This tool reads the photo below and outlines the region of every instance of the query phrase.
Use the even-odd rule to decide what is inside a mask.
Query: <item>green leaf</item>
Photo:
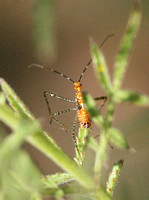
[[[109,176],[108,183],[107,181],[107,186],[106,190],[111,197],[113,196],[113,193],[117,183],[118,183],[118,179],[120,175],[122,168],[123,164],[123,160],[119,160],[116,164],[114,164],[112,171]]]
[[[109,128],[111,129],[109,130],[107,135],[109,142],[113,144],[119,148],[121,149],[125,149],[129,148],[129,146],[124,135],[117,129],[113,128]]]
[[[0,78],[0,84],[2,88],[2,89],[4,92],[10,105],[21,117],[33,119],[34,120],[35,118],[34,117],[28,109],[20,99],[15,92],[7,83],[4,79]]]
[[[121,103],[121,102],[125,102],[129,103],[127,102],[133,103],[140,106],[149,106],[149,96],[141,94],[137,93],[139,92],[124,90],[120,90],[122,91],[118,91],[116,95],[116,102]]]
[[[72,176],[71,174],[67,173],[55,173],[57,174],[49,175],[45,176],[42,181],[46,188],[58,188],[58,184],[59,185],[70,182],[71,181],[75,180]]]
[[[89,128],[80,128],[79,131],[78,136],[76,138],[77,143],[76,158],[74,158],[76,162],[80,165],[82,165],[83,164],[85,160],[87,147],[89,132],[90,131]]]
[[[0,145],[0,164],[1,162],[0,169],[1,172],[0,177],[0,187],[4,194],[5,199],[19,199],[21,198],[28,199],[32,192],[31,191],[33,190],[31,182],[34,180],[37,185],[37,179],[35,178],[36,170],[35,168],[30,169],[31,159],[29,162],[29,156],[24,152],[20,150],[20,147],[23,142],[28,135],[33,132],[37,130],[36,126],[35,125],[32,121],[25,119],[26,120],[19,118],[19,122],[15,132],[4,138]],[[24,179],[28,177],[28,178],[32,177],[32,180],[26,180],[26,183],[24,183]],[[38,182],[40,181],[41,177],[38,177]],[[40,186],[38,189],[41,189],[41,184]],[[34,172],[34,174],[33,175],[30,173]],[[26,186],[23,185],[25,184]],[[28,191],[25,190],[27,189]]]
[[[111,82],[107,66],[104,56],[99,48],[96,44],[93,44],[92,47],[92,55],[93,61],[95,68],[95,72],[102,85],[105,89],[107,93],[111,93],[112,88],[111,83]]]
[[[122,83],[123,78],[128,65],[128,62],[130,55],[134,42],[135,39],[141,22],[141,10],[139,1],[135,1],[135,3],[133,11],[130,16],[129,19],[126,32],[122,40],[118,54],[116,60],[115,65],[114,82],[113,81],[114,90],[117,91],[120,87]]]
[[[1,164],[0,184],[1,191],[2,191],[4,195],[4,199],[11,200],[17,199],[21,199],[28,200],[31,195],[36,192],[39,193],[42,189],[41,175],[39,170],[33,162],[26,152],[19,149],[17,151],[10,148],[8,153],[1,163],[3,162],[2,166]]]
[[[33,189],[38,192],[38,191],[40,192],[41,191],[43,186],[42,185],[41,176],[42,176],[39,170],[35,164],[31,159],[29,155],[24,151],[22,151],[20,150],[19,154],[15,154],[17,155],[17,159],[13,159],[16,161],[13,164],[13,168],[10,172],[14,179],[15,179],[16,183],[15,187],[20,187],[21,185],[22,190],[26,191],[27,192],[32,192]]]
[[[97,106],[93,98],[90,94],[84,92],[83,95],[84,99],[87,109],[91,116],[94,122],[95,121],[99,126],[103,126],[104,121],[103,117],[100,112],[100,111]]]

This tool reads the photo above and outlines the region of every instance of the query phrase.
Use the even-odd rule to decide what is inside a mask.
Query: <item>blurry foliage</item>
[[[55,52],[55,47],[56,49],[55,42],[55,33],[54,29],[55,13],[55,5],[57,1],[55,0],[36,0],[35,2],[34,0],[33,19],[33,41],[34,43],[35,51],[40,59],[47,59],[50,57],[54,56]]]

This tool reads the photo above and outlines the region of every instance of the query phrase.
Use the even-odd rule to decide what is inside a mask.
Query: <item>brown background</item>
[[[34,5],[37,1],[25,0],[6,0],[4,1],[0,0],[0,76],[6,79],[29,108],[36,117],[42,120],[43,125],[63,149],[66,152],[73,158],[74,152],[74,148],[71,137],[71,128],[75,114],[64,114],[61,119],[66,123],[70,130],[67,135],[62,131],[50,126],[48,122],[49,118],[46,105],[42,95],[43,91],[47,90],[61,95],[73,99],[75,96],[72,83],[64,79],[53,73],[48,73],[37,68],[31,69],[26,68],[31,64],[35,63],[52,66],[56,69],[71,77],[72,79],[77,80],[84,67],[91,57],[90,52],[89,37],[93,38],[99,45],[107,35],[113,33],[116,35],[108,40],[102,49],[106,57],[111,75],[113,71],[113,62],[119,45],[120,39],[125,29],[126,23],[133,4],[130,0],[72,0],[70,1],[62,0],[55,2],[55,20],[54,24],[55,48],[55,53],[53,57],[44,55],[42,51],[38,57],[35,52],[32,37],[32,31],[33,27],[32,20]],[[149,113],[147,108],[137,107],[130,104],[125,105],[121,104],[116,107],[114,126],[120,128],[126,136],[130,144],[136,151],[135,153],[120,151],[115,148],[112,151],[109,147],[109,158],[108,165],[109,169],[105,169],[105,181],[113,163],[120,159],[124,159],[124,165],[120,179],[116,191],[116,199],[124,200],[125,199],[130,200],[134,199],[143,200],[149,199],[149,175],[148,171],[149,167],[149,150],[148,146],[149,142],[148,135],[149,127],[148,125]],[[148,86],[149,84],[149,69],[148,65],[149,43],[149,1],[143,0],[143,14],[141,28],[136,41],[129,67],[124,80],[123,88],[131,89],[143,93],[149,94]],[[40,167],[44,174],[54,173],[62,170],[29,145],[26,145],[31,154]],[[91,65],[82,80],[83,86],[85,91],[89,91],[94,96],[105,95],[104,91],[99,87]],[[70,105],[51,98],[51,103],[53,110],[62,110]],[[97,135],[100,131],[93,126],[92,134]],[[89,152],[89,157],[93,158],[93,152]],[[106,105],[102,112],[105,113]]]

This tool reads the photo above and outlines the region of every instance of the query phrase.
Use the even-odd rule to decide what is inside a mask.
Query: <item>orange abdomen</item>
[[[89,128],[91,125],[91,118],[88,112],[85,108],[80,108],[82,109],[78,110],[78,118],[82,128]]]

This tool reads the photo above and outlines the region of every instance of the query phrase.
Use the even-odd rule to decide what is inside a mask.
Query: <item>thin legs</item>
[[[95,101],[97,101],[101,100],[100,107],[100,108],[103,107],[107,100],[107,96],[102,96],[94,98]]]
[[[54,97],[61,100],[71,103],[75,103],[76,105],[76,102],[72,100],[58,95],[47,91],[44,92],[44,97],[47,105],[50,117],[50,122],[51,124],[53,120],[57,123],[66,131],[69,129],[58,119],[56,118],[55,117],[63,114],[69,112],[77,110],[77,108],[72,108],[61,111],[55,112],[57,113],[52,113],[49,102],[48,97],[51,96],[49,97]]]

